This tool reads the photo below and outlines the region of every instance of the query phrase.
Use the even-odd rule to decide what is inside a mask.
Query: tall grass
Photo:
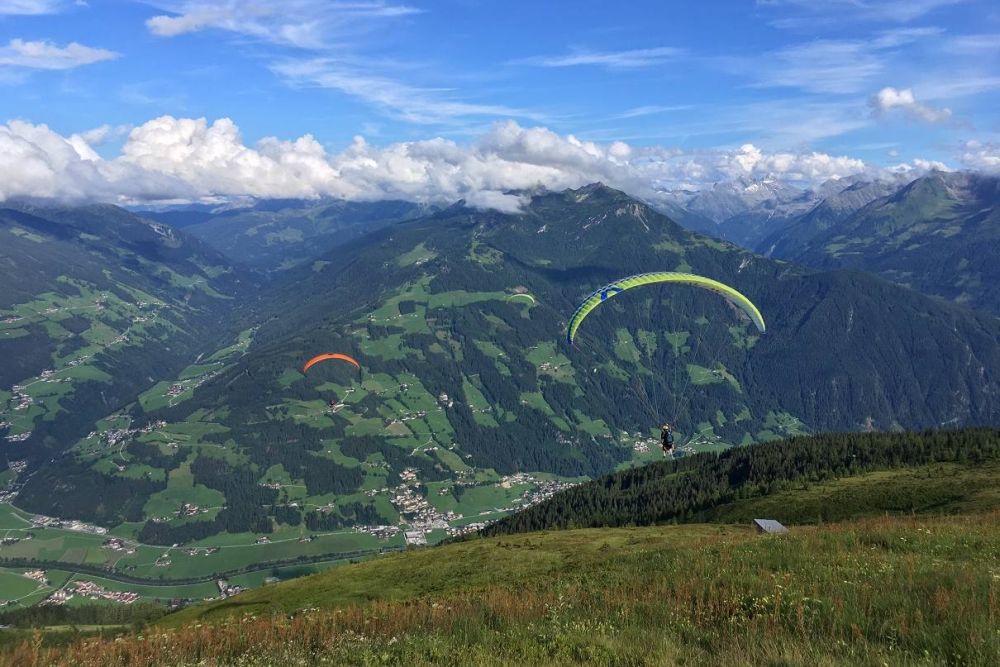
[[[8,664],[31,665],[361,664],[561,664],[580,663],[635,665],[674,663],[723,665],[764,664],[1000,664],[997,585],[1000,578],[1000,512],[985,515],[931,519],[885,518],[796,530],[787,536],[761,536],[725,527],[684,531],[684,527],[578,531],[487,540],[436,549],[438,559],[466,558],[463,568],[493,568],[485,585],[400,600],[387,599],[332,608],[279,611],[281,588],[271,590],[275,609],[171,628],[154,627],[113,640],[83,640],[65,648],[45,648],[40,640],[25,642],[2,657]],[[519,557],[546,563],[528,576],[516,576],[504,563],[518,562]],[[357,566],[397,572],[413,554]]]

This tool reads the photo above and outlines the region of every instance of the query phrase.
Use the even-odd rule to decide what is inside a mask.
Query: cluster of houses
[[[473,522],[463,526],[449,527],[446,532],[448,536],[453,537],[476,533],[488,524],[484,522]]]
[[[105,443],[109,446],[114,446],[138,435],[151,433],[152,431],[164,428],[168,425],[165,420],[158,420],[145,424],[147,425],[143,427],[135,429],[130,428],[118,429],[110,429],[100,434]]]
[[[525,491],[522,495],[523,502],[525,507],[533,505],[541,502],[564,490],[577,486],[577,483],[571,482],[565,482],[557,480],[541,480],[536,482],[533,488]]]
[[[555,364],[551,362],[543,362],[539,365],[538,370],[545,373],[553,374],[557,373],[559,369],[563,364]]]
[[[535,477],[526,473],[517,473],[515,474],[502,477],[500,481],[496,484],[502,488],[508,489],[513,486],[530,483],[535,481]]]
[[[400,533],[402,529],[398,526],[384,525],[377,525],[373,526],[356,526],[355,531],[371,535],[379,539],[388,539],[394,537]]]
[[[207,556],[219,552],[220,548],[218,547],[191,547],[184,550],[184,553],[189,556]]]
[[[101,546],[106,549],[116,552],[126,553],[130,555],[136,553],[136,548],[121,538],[113,537],[104,541]]]
[[[93,600],[103,599],[125,604],[131,604],[140,599],[139,594],[134,592],[110,591],[91,581],[77,581],[69,584],[65,587],[52,593],[49,597],[40,604],[45,605],[64,605],[77,595]]]
[[[107,533],[107,529],[103,527],[88,524],[78,520],[66,520],[40,515],[33,515],[30,520],[33,526],[37,528],[45,528],[62,529],[79,532],[98,535],[102,535]]]
[[[49,580],[47,579],[47,575],[45,571],[40,569],[28,570],[22,574],[27,578],[33,580],[43,586],[49,585]]]
[[[404,532],[404,538],[407,544],[426,544],[426,533],[432,530],[447,530],[450,526],[449,522],[461,519],[462,515],[452,511],[442,512],[429,503],[426,498],[418,492],[416,487],[419,483],[416,470],[408,468],[400,473],[402,483],[391,491],[390,501],[400,514],[402,520],[407,526]]]
[[[235,595],[244,591],[245,587],[230,584],[226,579],[218,579],[216,583],[221,598],[226,598]]]
[[[140,598],[139,594],[131,591],[112,591],[105,589],[98,584],[89,581],[82,580],[70,583],[65,589],[53,594],[50,599],[54,598],[59,593],[68,593],[67,600],[72,597],[74,593],[82,597],[86,597],[92,600],[102,599],[117,602],[123,604],[132,604]]]
[[[661,445],[658,438],[649,436],[637,431],[631,434],[626,431],[621,431],[621,440],[626,441],[631,441],[633,451],[640,454],[648,453]]]
[[[84,355],[68,362],[67,365],[69,367],[75,367],[80,365],[93,356],[94,355]]]
[[[170,398],[175,398],[183,393],[188,389],[197,388],[201,386],[218,375],[220,370],[213,370],[197,377],[196,379],[191,379],[172,384],[166,392],[166,396]]]
[[[12,399],[11,399],[14,404],[14,410],[21,411],[28,409],[34,402],[33,398],[25,392],[27,386],[19,384],[16,384],[11,387]]]
[[[422,410],[405,414],[397,418],[385,420],[385,425],[388,426],[399,424],[405,422],[425,418],[428,412]]]
[[[192,503],[182,503],[176,515],[181,518],[194,516],[201,513],[205,513],[209,510],[206,508],[202,508]]]

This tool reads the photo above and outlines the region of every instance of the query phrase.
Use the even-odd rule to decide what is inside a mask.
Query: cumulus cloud
[[[730,177],[758,177],[767,175],[778,176],[786,180],[802,182],[811,184],[864,172],[867,167],[863,160],[842,156],[834,156],[818,152],[793,153],[785,152],[766,153],[752,144],[744,144],[738,151],[721,155],[718,165],[719,171]]]
[[[166,174],[199,189],[203,194],[248,195],[263,197],[309,197],[323,194],[348,195],[335,189],[336,174],[326,158],[325,150],[312,136],[306,135],[292,142],[264,139],[255,150],[244,145],[237,127],[230,119],[224,118],[209,125],[205,119],[178,119],[165,115],[133,129],[122,149],[121,161],[150,172]]]
[[[465,197],[465,203],[469,206],[480,209],[489,210],[496,210],[500,212],[514,214],[519,213],[527,202],[527,198],[503,192],[488,190],[484,190],[471,193]]]
[[[117,58],[120,54],[109,50],[90,47],[74,42],[62,47],[47,41],[26,41],[19,39],[13,39],[4,47],[0,47],[0,66],[50,70],[64,70]]]
[[[951,116],[950,109],[943,107],[937,108],[918,102],[915,98],[912,89],[899,89],[892,87],[885,87],[872,96],[869,103],[876,115],[882,115],[899,110],[911,117],[920,120],[933,123],[947,121]]]
[[[90,146],[99,146],[114,140],[125,136],[132,128],[127,125],[120,125],[114,126],[105,124],[80,133],[78,136]]]
[[[971,140],[965,143],[961,157],[962,164],[971,169],[986,171],[992,173],[1000,173],[1000,145],[989,142],[980,142],[975,140]]]
[[[522,192],[543,188],[561,190],[600,181],[655,203],[677,188],[696,188],[736,177],[771,177],[812,185],[826,180],[874,170],[859,159],[816,152],[770,152],[748,143],[736,149],[689,151],[654,146],[638,147],[621,142],[599,143],[559,134],[543,127],[524,127],[513,121],[502,122],[467,144],[439,138],[375,146],[358,136],[342,151],[330,152],[310,134],[289,140],[270,137],[248,146],[231,119],[208,120],[162,116],[131,130],[117,157],[104,159],[92,147],[114,133],[115,128],[99,128],[64,138],[43,125],[13,121],[0,128],[0,197],[47,197],[71,200],[134,201],[216,199],[220,197],[338,197],[356,200],[403,199],[411,201],[450,203],[463,198],[469,206],[515,212],[523,206]]]
[[[196,197],[198,192],[185,183],[156,173],[137,168],[122,161],[104,161],[78,136],[67,139],[43,125],[35,125],[21,121],[12,121],[0,126],[0,200],[15,198],[47,198],[65,201],[114,201],[167,199],[173,196]]]
[[[940,161],[932,160],[928,160],[917,158],[908,163],[901,163],[890,167],[886,170],[894,174],[915,177],[931,171],[952,171],[946,164]]]

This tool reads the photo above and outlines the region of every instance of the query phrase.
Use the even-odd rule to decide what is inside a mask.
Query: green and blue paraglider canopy
[[[637,287],[654,284],[669,283],[691,286],[711,291],[725,298],[745,313],[761,333],[765,332],[765,323],[759,310],[748,298],[734,288],[713,279],[693,274],[672,272],[654,272],[634,275],[613,282],[598,289],[583,301],[569,320],[567,335],[568,342],[572,344],[580,325],[587,316],[605,301],[624,291]]]

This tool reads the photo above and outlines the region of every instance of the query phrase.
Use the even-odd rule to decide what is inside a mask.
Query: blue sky
[[[878,167],[939,161],[951,167],[994,168],[1000,119],[1000,9],[992,2],[951,0],[764,0],[741,2],[541,2],[454,0],[392,2],[304,0],[277,2],[222,0],[89,0],[0,0],[0,121],[16,119],[47,127],[63,138],[79,134],[104,158],[115,160],[128,131],[158,117],[232,119],[243,145],[252,146],[266,136],[289,141],[308,134],[332,154],[345,149],[358,134],[377,147],[441,137],[465,146],[506,121],[605,146],[614,142],[676,154],[735,151],[747,143],[766,153],[823,154],[857,159]]]

